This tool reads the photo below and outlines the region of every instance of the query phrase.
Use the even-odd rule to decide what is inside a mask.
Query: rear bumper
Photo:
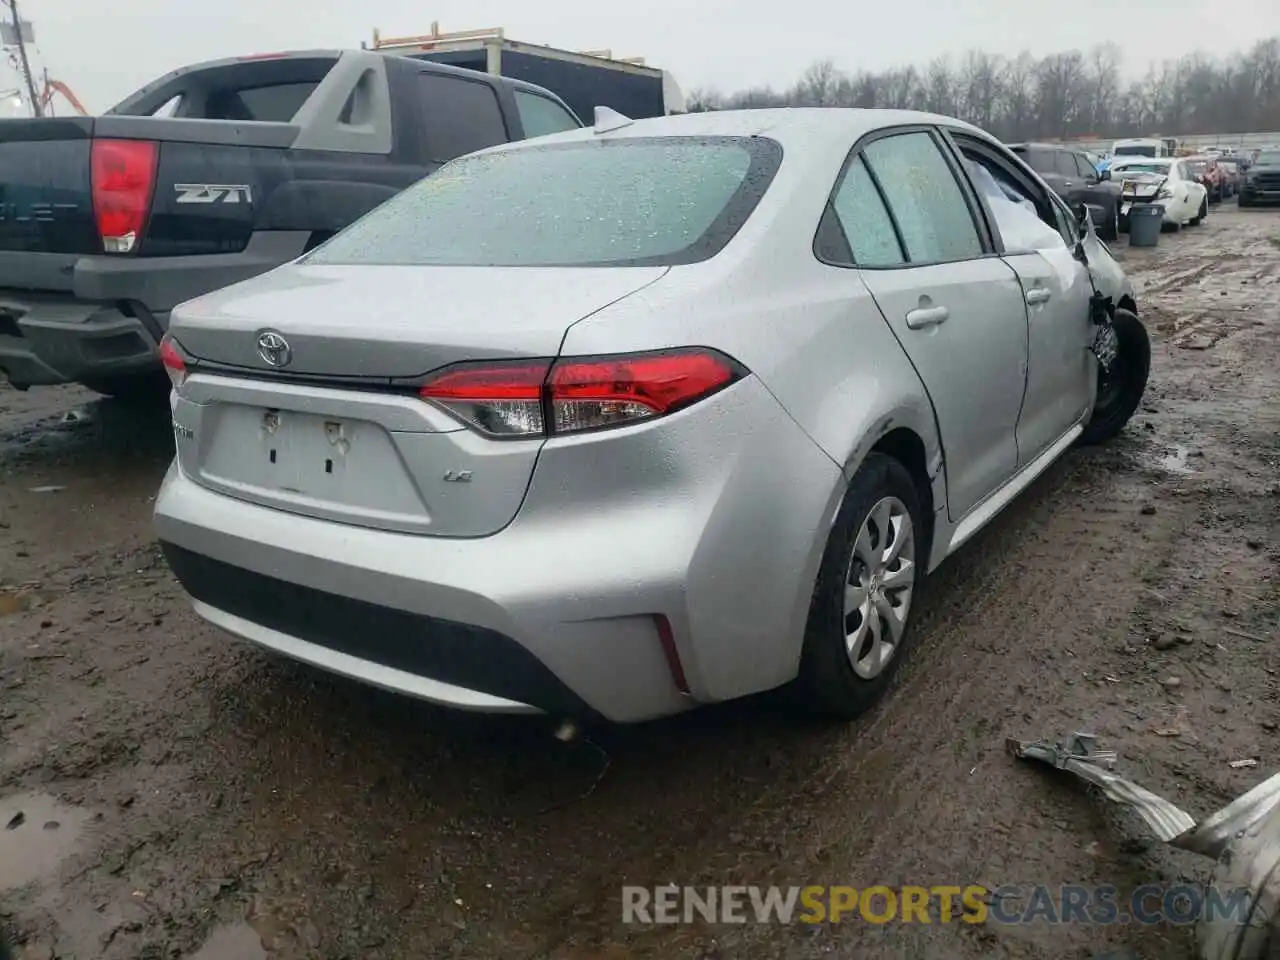
[[[381,531],[288,513],[209,491],[172,466],[157,498],[154,527],[199,615],[233,634],[316,666],[437,703],[474,710],[598,715],[615,722],[636,722],[775,687],[794,677],[818,563],[844,485],[841,470],[799,429],[758,381],[751,377],[695,407],[642,427],[549,442],[541,454],[523,506],[513,523],[491,537],[447,538]],[[665,644],[658,617],[670,625],[670,643]]]
[[[1128,230],[1129,220],[1127,207],[1131,207],[1135,204],[1143,204],[1156,206],[1161,208],[1163,212],[1162,223],[1166,225],[1170,225],[1181,222],[1174,218],[1170,211],[1169,201],[1163,200],[1159,201],[1148,199],[1124,199],[1121,204],[1121,223],[1122,229]]]
[[[181,302],[265,272],[300,255],[310,236],[307,232],[257,232],[243,253],[163,258],[120,258],[2,251],[0,255],[0,368],[17,387],[118,377],[158,370],[157,345],[167,326],[170,310]]]
[[[139,311],[127,317],[128,305],[99,304],[54,297],[30,295],[20,291],[0,290],[0,368],[17,388],[145,373],[157,368],[157,346],[168,315],[157,316]]]
[[[1280,203],[1280,183],[1268,183],[1263,185],[1255,184],[1248,184],[1242,185],[1239,193],[1240,201],[1262,204]]]

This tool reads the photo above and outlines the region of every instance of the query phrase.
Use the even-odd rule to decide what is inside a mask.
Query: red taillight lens
[[[545,433],[543,389],[550,366],[547,361],[490,364],[464,364],[443,371],[420,388],[420,396],[437,402],[482,432],[495,436],[512,437],[539,435]]]
[[[740,378],[745,372],[733,361],[716,351],[692,348],[653,353],[548,361],[465,364],[443,370],[420,388],[420,395],[441,405],[481,431],[494,437],[517,437],[573,433],[625,425],[668,414],[710,395]]]
[[[91,157],[91,178],[93,207],[104,251],[108,253],[129,253],[134,251],[144,228],[151,202],[156,171],[158,148],[155,142],[135,140],[93,140]]]
[[[669,353],[580,360],[572,359],[557,362],[552,369],[550,384],[555,433],[567,433],[604,428],[667,414],[702,398],[737,379],[736,367],[726,358],[710,351],[690,350]]]
[[[170,336],[166,334],[161,341],[159,348],[160,359],[175,389],[181,386],[187,375],[187,370],[184,357],[178,349]]]

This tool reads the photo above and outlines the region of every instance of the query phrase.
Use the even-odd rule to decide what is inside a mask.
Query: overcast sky
[[[186,63],[238,54],[313,47],[358,47],[377,26],[385,37],[428,33],[434,18],[444,31],[502,26],[513,39],[574,49],[611,49],[615,56],[638,56],[672,72],[684,90],[711,86],[725,91],[757,84],[788,85],[814,60],[830,57],[843,69],[881,69],[978,47],[1005,54],[1027,49],[1038,55],[1114,39],[1125,49],[1127,72],[1139,73],[1152,61],[1197,50],[1223,56],[1280,31],[1280,0],[1063,0],[1051,3],[1016,0],[654,0],[626,3],[591,0],[290,0],[19,0],[24,17],[35,24],[39,66],[69,85],[91,111],[104,109],[147,81]],[[17,76],[0,65],[0,89],[17,83]]]

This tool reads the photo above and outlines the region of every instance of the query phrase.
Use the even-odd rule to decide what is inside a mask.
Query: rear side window
[[[615,140],[582,140],[542,145],[534,144],[461,158],[413,185],[330,239],[305,258],[309,263],[524,267],[569,267],[671,265],[699,262],[715,255],[741,228],[769,187],[782,159],[781,145],[767,138],[707,137],[623,138]]]
[[[1074,155],[1065,151],[1054,151],[1055,165],[1056,172],[1069,178],[1073,178],[1078,176],[1078,170],[1075,163]]]
[[[864,155],[882,188],[889,207],[899,228],[909,260],[915,263],[948,262],[982,256],[983,248],[973,217],[961,188],[934,138],[928,132],[912,132],[878,139],[865,148]]]
[[[856,157],[850,164],[833,198],[834,213],[856,265],[868,267],[900,266],[905,260],[893,223],[882,197],[861,157]]]
[[[1042,174],[1055,173],[1054,156],[1053,152],[1038,148],[1024,148],[1015,149],[1015,153],[1035,171]]]
[[[525,137],[530,138],[577,129],[581,126],[567,110],[548,98],[517,89],[514,93],[514,98],[524,131]]]
[[[1096,169],[1092,163],[1083,155],[1079,154],[1072,154],[1075,164],[1078,176],[1082,178],[1088,178],[1096,175]]]
[[[441,74],[424,72],[419,75],[418,108],[419,130],[428,159],[441,163],[509,140],[495,90],[489,84]]]

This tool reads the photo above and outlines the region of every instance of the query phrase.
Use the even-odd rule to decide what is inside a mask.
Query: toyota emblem
[[[287,366],[292,358],[292,351],[288,342],[280,333],[268,330],[259,334],[257,338],[257,347],[259,356],[269,365],[277,368]]]

